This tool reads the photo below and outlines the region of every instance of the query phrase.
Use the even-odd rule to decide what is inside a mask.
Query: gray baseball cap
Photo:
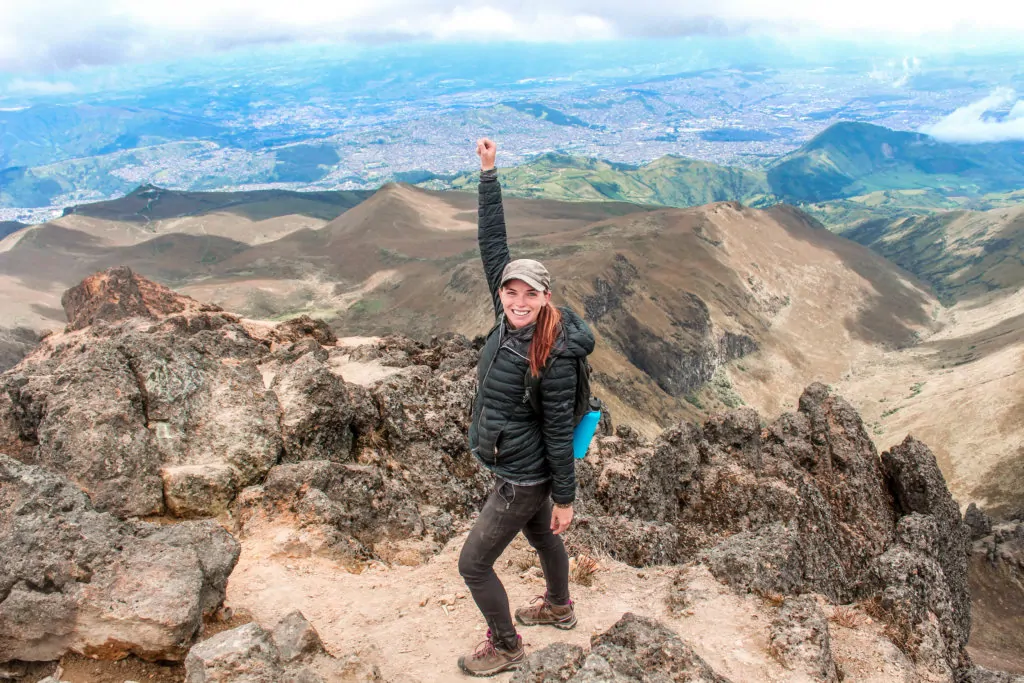
[[[550,277],[548,271],[543,264],[535,260],[529,259],[516,259],[507,264],[502,272],[500,285],[504,285],[509,280],[521,280],[533,288],[540,291],[548,291],[550,287]]]

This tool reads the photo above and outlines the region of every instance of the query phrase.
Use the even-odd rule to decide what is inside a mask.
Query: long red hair
[[[531,373],[534,377],[539,376],[547,361],[553,348],[561,327],[562,315],[560,311],[548,302],[539,312],[529,354],[529,362]]]

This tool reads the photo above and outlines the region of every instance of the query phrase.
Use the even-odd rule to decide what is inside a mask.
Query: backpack
[[[587,359],[578,357],[576,361],[576,372],[577,378],[574,405],[574,426],[578,425],[584,416],[591,411],[600,409],[600,402],[595,398],[591,396],[590,379],[591,368]],[[550,364],[550,359],[538,376],[533,376],[528,368],[525,374],[525,393],[524,400],[528,401],[535,414],[542,415],[541,394],[541,382]]]

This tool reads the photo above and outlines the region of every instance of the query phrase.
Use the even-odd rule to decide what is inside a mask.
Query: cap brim
[[[539,282],[530,276],[529,275],[511,274],[501,281],[502,286],[509,281],[515,280],[519,280],[524,282],[534,289],[540,291],[546,291],[546,288]]]

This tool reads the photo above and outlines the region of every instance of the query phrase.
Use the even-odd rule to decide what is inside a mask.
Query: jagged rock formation
[[[256,623],[250,623],[218,634],[194,646],[185,661],[186,671],[186,683],[220,683],[250,681],[256,682],[299,681],[303,683],[329,683],[345,681],[377,681],[382,679],[375,667],[355,660],[341,661],[327,653],[316,631],[300,612],[295,611],[287,616],[269,632]]]
[[[65,292],[61,300],[70,330],[77,330],[99,322],[114,322],[133,317],[140,317],[154,319],[188,311],[205,312],[221,311],[219,307],[209,304],[202,304],[190,298],[176,293],[168,288],[136,275],[128,267],[119,266],[89,277]]]
[[[19,660],[42,661],[57,659],[68,650],[99,658],[118,659],[130,653],[148,659],[181,660],[201,626],[204,615],[209,615],[223,602],[227,580],[239,556],[239,544],[231,535],[212,522],[197,522],[168,526],[120,521],[110,514],[96,511],[85,494],[67,480],[41,467],[23,464],[0,454],[0,661]]]
[[[933,455],[912,437],[880,458],[858,415],[842,398],[831,396],[824,385],[812,385],[801,396],[798,412],[785,414],[764,428],[754,410],[743,409],[710,418],[703,426],[681,424],[667,430],[651,444],[630,434],[603,439],[578,469],[582,491],[576,543],[599,548],[633,564],[704,561],[717,577],[741,590],[784,595],[818,592],[838,604],[876,600],[906,649],[928,670],[947,677],[969,665],[964,649],[971,626],[966,561],[969,532],[944,484]]]
[[[595,683],[609,681],[668,681],[702,683],[728,683],[728,679],[717,674],[676,634],[654,620],[627,612],[618,622],[605,632],[591,637],[591,651],[585,654],[581,648],[555,645],[528,656],[523,668],[513,676],[512,683],[544,683],[556,681],[572,681],[576,683]]]

